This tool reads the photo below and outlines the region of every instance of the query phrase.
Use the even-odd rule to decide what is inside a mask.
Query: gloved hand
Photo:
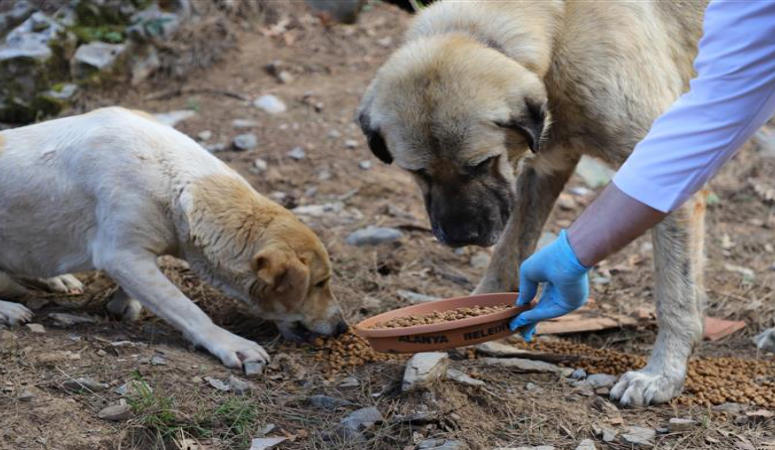
[[[510,328],[512,332],[519,329],[525,341],[531,341],[538,322],[544,320],[562,316],[579,308],[587,301],[589,290],[587,273],[590,270],[581,264],[569,242],[566,230],[562,230],[557,239],[524,261],[520,267],[520,281],[519,296],[516,304],[520,306],[530,303],[536,295],[539,283],[545,283],[540,300],[534,308],[524,312],[511,321]]]

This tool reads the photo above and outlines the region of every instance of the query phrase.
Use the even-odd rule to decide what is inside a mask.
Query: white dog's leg
[[[119,320],[124,321],[135,321],[139,319],[142,311],[142,304],[136,300],[127,295],[125,291],[120,287],[113,295],[106,305],[106,308],[110,315]]]
[[[43,286],[47,290],[54,293],[71,294],[82,294],[84,289],[83,284],[75,276],[68,274],[45,279],[36,279],[35,281]]]
[[[23,305],[16,303],[0,300],[0,325],[12,325],[29,321],[33,317],[33,313]]]
[[[156,264],[156,257],[150,254],[126,251],[122,252],[112,252],[98,261],[98,267],[104,270],[119,284],[129,297],[136,299],[145,307],[183,333],[194,344],[205,348],[221,360],[224,365],[234,368],[240,368],[244,362],[269,362],[269,355],[261,346],[254,342],[235,335],[215,325],[205,313],[166,278]]]
[[[688,361],[694,346],[702,338],[702,314],[704,306],[703,278],[704,194],[698,194],[694,200],[678,211],[674,212],[655,228],[653,236],[655,255],[655,270],[658,334],[649,362],[645,368],[624,374],[611,391],[611,397],[627,405],[643,405],[667,402],[681,393],[686,375]]]

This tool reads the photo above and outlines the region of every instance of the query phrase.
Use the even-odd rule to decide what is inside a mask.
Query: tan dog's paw
[[[31,311],[21,304],[10,302],[0,300],[0,324],[15,325],[19,323],[23,323],[31,320],[34,314]]]
[[[54,293],[70,294],[79,295],[83,293],[84,287],[82,283],[75,276],[68,274],[46,279],[38,279],[37,281],[47,290]]]
[[[269,355],[263,347],[256,343],[238,336],[218,327],[214,327],[213,329],[207,332],[203,333],[203,336],[197,339],[198,343],[206,348],[226,366],[230,368],[242,368],[244,363],[250,362],[269,363],[270,359]]]

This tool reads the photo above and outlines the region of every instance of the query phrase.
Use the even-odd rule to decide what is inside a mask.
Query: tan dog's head
[[[331,265],[327,251],[315,233],[284,208],[259,195],[245,182],[235,176],[211,176],[203,179],[188,187],[181,198],[190,234],[185,257],[196,272],[216,287],[241,300],[264,319],[273,320],[286,338],[297,341],[311,339],[317,335],[334,336],[348,329],[330,287]]]
[[[534,73],[497,51],[486,47],[466,36],[449,34],[411,42],[396,52],[380,70],[368,89],[360,106],[358,119],[372,152],[385,163],[393,162],[413,175],[422,190],[434,233],[439,240],[451,246],[473,245],[488,246],[494,243],[508,220],[514,195],[515,167],[528,149],[539,153],[541,137],[547,124],[547,95],[543,83]]]

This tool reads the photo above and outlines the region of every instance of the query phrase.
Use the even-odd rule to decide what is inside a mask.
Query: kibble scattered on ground
[[[335,338],[317,338],[312,344],[320,350],[315,356],[315,359],[323,363],[323,370],[325,377],[331,379],[340,373],[367,363],[394,360],[400,358],[399,356],[375,352],[365,339],[357,335],[350,329],[345,333]]]
[[[479,306],[461,308],[445,311],[436,311],[428,314],[394,318],[388,321],[378,323],[372,328],[402,328],[414,326],[425,325],[454,321],[496,313],[504,311],[513,307],[510,305],[500,305],[496,306],[489,306],[485,307]]]

